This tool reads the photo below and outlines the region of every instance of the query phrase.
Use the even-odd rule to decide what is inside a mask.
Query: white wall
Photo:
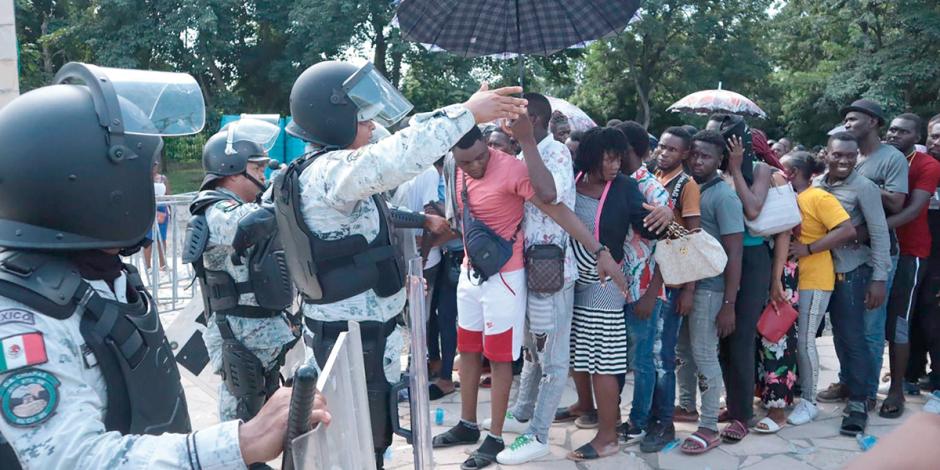
[[[14,0],[0,0],[0,107],[4,106],[19,95],[17,67],[17,49],[14,14]]]

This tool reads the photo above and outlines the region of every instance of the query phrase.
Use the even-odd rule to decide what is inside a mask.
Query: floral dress
[[[792,403],[794,395],[793,388],[797,381],[797,321],[777,343],[772,343],[758,333],[757,340],[758,344],[757,351],[757,390],[765,408],[784,408]],[[798,284],[798,276],[797,263],[789,259],[784,265],[782,280],[784,292],[789,299],[794,308],[798,308],[799,293],[797,288]]]

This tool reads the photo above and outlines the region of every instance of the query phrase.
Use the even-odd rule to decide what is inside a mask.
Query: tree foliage
[[[702,118],[666,113],[666,106],[690,92],[722,86],[750,97],[771,115],[768,121],[753,122],[776,136],[788,134],[807,144],[822,142],[826,131],[839,122],[838,107],[861,96],[882,102],[889,113],[912,111],[925,116],[940,111],[940,61],[935,60],[940,37],[940,2],[930,0],[646,0],[639,19],[619,36],[548,57],[526,57],[526,88],[572,100],[601,123],[610,118],[634,119],[654,129],[682,122],[701,124]],[[357,56],[371,61],[423,111],[465,99],[485,80],[496,86],[518,83],[518,61],[487,58],[460,58],[403,41],[393,23],[394,1],[371,0],[16,0],[17,37],[20,49],[20,88],[25,91],[48,83],[61,65],[74,60],[110,66],[182,71],[193,75],[203,88],[209,110],[208,130],[215,130],[222,113],[289,113],[289,90],[295,78],[306,67],[321,60]],[[195,141],[176,145],[189,157]]]

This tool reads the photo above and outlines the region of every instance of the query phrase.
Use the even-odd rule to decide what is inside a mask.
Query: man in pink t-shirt
[[[599,272],[612,277],[622,291],[626,288],[623,273],[606,248],[600,244],[567,206],[555,203],[554,180],[539,156],[529,119],[523,117],[512,128],[526,154],[526,158],[522,160],[487,147],[478,128],[471,129],[452,150],[456,167],[452,189],[457,205],[455,217],[462,221],[464,203],[461,195],[466,184],[470,211],[475,219],[487,226],[505,240],[513,240],[513,254],[497,273],[484,280],[475,274],[466,255],[457,288],[458,324],[458,350],[461,354],[461,421],[451,429],[435,437],[433,443],[436,448],[477,443],[481,435],[477,423],[477,389],[484,356],[490,360],[492,377],[490,434],[461,468],[481,468],[496,462],[496,455],[505,448],[501,435],[507,409],[512,378],[511,363],[520,356],[523,340],[527,303],[527,289],[523,253],[524,235],[521,230],[525,202],[530,201],[597,256]]]

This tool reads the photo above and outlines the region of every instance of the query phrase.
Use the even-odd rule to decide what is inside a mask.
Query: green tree
[[[609,118],[633,118],[645,126],[676,122],[677,118],[663,115],[667,106],[685,94],[704,88],[716,88],[720,81],[725,88],[746,93],[759,90],[758,84],[771,72],[768,62],[761,54],[764,36],[762,23],[766,21],[770,0],[698,1],[653,0],[644,2],[640,12],[641,19],[630,26],[626,32],[612,39],[598,42],[589,47],[585,57],[583,78],[572,99],[601,122]]]

